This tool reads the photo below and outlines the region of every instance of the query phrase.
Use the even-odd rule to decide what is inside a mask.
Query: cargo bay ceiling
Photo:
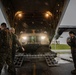
[[[34,29],[34,28],[38,29],[42,29],[51,31],[52,34],[56,32],[55,31],[57,27],[59,21],[64,8],[64,7],[67,8],[64,6],[67,6],[67,2],[69,2],[69,0],[1,0],[1,2],[4,8],[4,10],[6,13],[8,17],[9,22],[11,27],[15,27],[17,32],[19,33],[21,31],[25,31],[27,29]]]

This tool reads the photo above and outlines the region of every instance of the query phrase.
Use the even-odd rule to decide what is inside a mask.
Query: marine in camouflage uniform
[[[15,52],[16,54],[17,44],[18,46],[23,52],[24,49],[21,45],[18,39],[16,34],[15,33],[15,29],[12,27],[10,30],[10,31],[12,35],[12,57],[14,62]]]
[[[6,29],[6,23],[2,23],[1,26],[2,27],[0,31],[0,71],[1,73],[2,68],[5,63],[5,61],[8,65],[8,72],[12,73],[11,74],[11,75],[15,75],[15,70],[14,65],[12,59],[12,48],[11,50],[12,46],[12,42],[11,35]]]
[[[74,32],[72,31],[69,32],[70,37],[67,38],[67,43],[71,48],[71,52],[74,64],[75,69],[72,71],[71,72],[72,74],[76,74],[76,37]]]

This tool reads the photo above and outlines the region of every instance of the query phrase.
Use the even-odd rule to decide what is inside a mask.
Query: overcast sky
[[[70,2],[67,8],[64,16],[62,20],[60,25],[76,25],[76,0],[70,0]]]
[[[70,0],[69,4],[63,18],[60,25],[76,25],[76,0]],[[3,22],[5,22],[5,20],[1,11],[0,9],[0,24]]]
[[[1,8],[0,10],[0,25],[2,22],[6,22],[1,11]]]

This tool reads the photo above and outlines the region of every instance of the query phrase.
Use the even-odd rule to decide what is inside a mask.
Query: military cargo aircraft
[[[49,73],[46,71],[46,73],[44,73],[45,70],[48,70],[48,66],[56,66],[57,64],[57,63],[54,58],[55,58],[57,54],[51,51],[50,43],[51,43],[53,37],[54,37],[56,30],[57,32],[57,27],[58,27],[62,19],[69,2],[69,0],[21,0],[23,1],[19,0],[0,0],[1,9],[4,14],[5,17],[9,23],[10,28],[11,27],[13,27],[17,30],[16,31],[17,36],[18,34],[19,40],[21,44],[25,49],[25,53],[21,54],[23,53],[17,53],[16,56],[15,62],[14,62],[17,68],[23,66],[27,67],[25,68],[26,73],[22,75],[32,75],[30,74],[36,75],[36,69],[37,67],[37,72],[42,75],[50,75],[50,70]],[[23,64],[26,63],[26,66]],[[21,73],[17,74],[19,75]],[[33,67],[33,72],[32,70]],[[28,72],[27,70],[28,68]]]

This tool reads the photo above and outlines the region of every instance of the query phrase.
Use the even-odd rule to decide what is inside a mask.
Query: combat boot
[[[72,74],[76,74],[76,69],[74,70],[71,71]]]

